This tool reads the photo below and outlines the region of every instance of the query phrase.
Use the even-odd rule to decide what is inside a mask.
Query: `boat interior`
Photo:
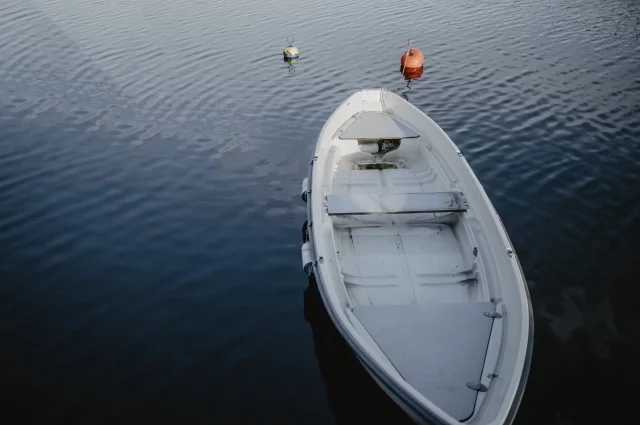
[[[482,245],[476,241],[473,215],[453,177],[430,148],[430,141],[390,115],[377,112],[365,112],[345,125],[334,139],[330,148],[324,190],[326,210],[331,219],[339,269],[350,303],[349,320],[377,345],[400,375],[418,391],[447,413],[461,421],[470,419],[481,402],[483,387],[489,384],[486,375],[493,373],[495,361],[488,356],[497,305],[490,298],[487,282],[489,272],[482,260]]]

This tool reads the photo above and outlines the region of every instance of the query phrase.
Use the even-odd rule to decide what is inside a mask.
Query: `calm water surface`
[[[4,416],[42,423],[210,423],[303,424],[358,423],[376,419],[399,424],[403,418],[368,379],[327,323],[316,294],[299,269],[300,228],[305,212],[298,193],[316,137],[332,110],[355,89],[376,86],[398,91],[435,119],[463,150],[507,227],[529,282],[535,313],[536,334],[532,372],[517,424],[604,423],[634,413],[640,376],[640,320],[638,316],[640,239],[640,3],[636,0],[337,1],[57,0],[0,0],[0,379],[9,395],[2,402]],[[425,54],[428,64],[422,78],[407,85],[398,74],[398,59],[409,36]],[[280,52],[293,33],[303,58],[292,68],[283,63]]]

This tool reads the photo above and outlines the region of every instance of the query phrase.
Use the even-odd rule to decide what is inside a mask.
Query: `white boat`
[[[329,315],[362,364],[384,391],[417,423],[452,424],[508,424],[513,421],[524,392],[531,360],[533,333],[532,311],[527,286],[517,257],[497,213],[462,153],[435,122],[413,105],[391,91],[359,90],[343,102],[327,121],[320,134],[302,192],[308,212],[305,242],[301,248],[305,272],[314,274]]]

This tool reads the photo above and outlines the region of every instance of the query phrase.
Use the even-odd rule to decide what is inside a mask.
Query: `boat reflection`
[[[382,390],[369,375],[353,353],[348,345],[333,324],[323,304],[316,281],[312,275],[304,292],[304,318],[310,324],[313,335],[315,352],[325,386],[328,402],[337,424],[376,423],[400,425],[414,423]]]

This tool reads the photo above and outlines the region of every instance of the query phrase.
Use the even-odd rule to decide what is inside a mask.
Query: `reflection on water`
[[[532,367],[525,395],[516,423],[533,425],[542,423],[565,424],[586,424],[626,422],[633,423],[639,391],[632,383],[640,379],[640,335],[637,318],[637,303],[628,301],[640,299],[640,287],[637,272],[638,249],[637,242],[640,237],[640,216],[636,216],[633,221],[625,223],[621,233],[605,239],[595,247],[598,259],[585,267],[579,279],[567,281],[568,287],[556,297],[534,299],[534,312],[536,316],[534,349]],[[635,195],[640,206],[640,190]]]
[[[333,110],[356,89],[381,87],[400,93],[435,120],[462,149],[505,224],[531,287],[536,326],[533,365],[518,424],[581,423],[598,416],[590,406],[610,405],[607,419],[634,411],[640,341],[637,305],[637,225],[640,214],[640,20],[640,2],[625,0],[485,0],[374,0],[369,2],[304,0],[229,1],[215,0],[1,0],[0,5],[0,317],[0,380],[12,393],[4,414],[43,423],[149,422],[323,424],[332,422],[308,324],[301,318],[299,228],[306,212],[298,193],[317,136]],[[397,68],[408,38],[425,54],[426,66],[419,79],[403,77]],[[286,36],[294,33],[303,56],[295,65],[281,62]],[[375,392],[365,376],[343,384],[351,395]],[[321,368],[329,383],[341,379],[325,362]]]
[[[421,78],[424,72],[424,68],[414,69],[405,69],[401,67],[400,72],[403,78],[404,82],[406,82],[404,86],[400,85],[396,93],[403,97],[405,100],[410,101],[409,97],[409,93],[411,90],[411,83],[415,80],[417,80]]]
[[[291,75],[295,74],[295,66],[298,61],[298,59],[291,59],[284,57],[284,61],[287,65],[287,70],[288,68],[289,75]]]

